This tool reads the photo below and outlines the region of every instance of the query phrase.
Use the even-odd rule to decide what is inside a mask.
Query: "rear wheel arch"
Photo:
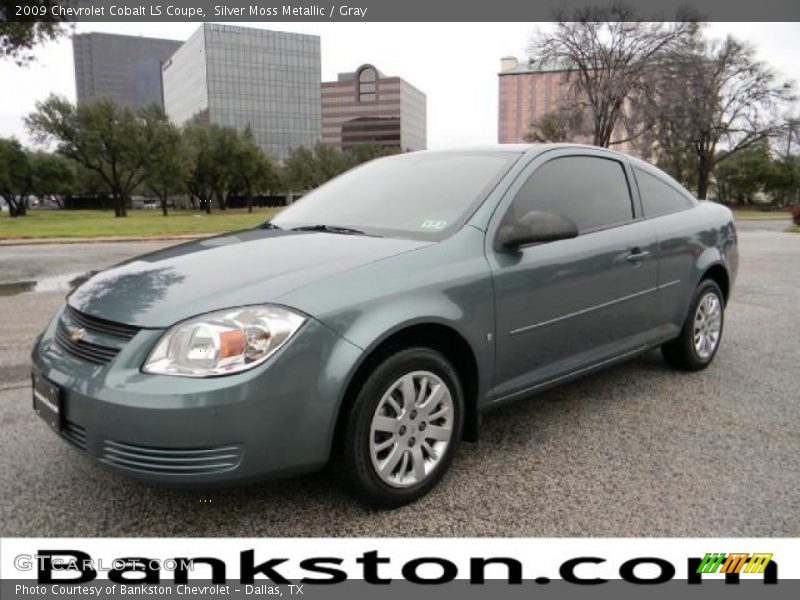
[[[723,332],[725,299],[723,290],[714,278],[710,276],[702,278],[693,292],[693,296],[679,335],[661,346],[662,355],[668,364],[682,371],[698,371],[707,368],[713,360],[719,347]]]
[[[703,281],[709,279],[715,282],[719,287],[722,293],[725,305],[727,306],[730,294],[730,276],[725,266],[720,263],[716,263],[707,268],[702,275],[698,284]]]

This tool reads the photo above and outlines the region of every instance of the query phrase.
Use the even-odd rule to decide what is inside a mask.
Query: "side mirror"
[[[573,221],[557,213],[538,211],[532,211],[525,214],[518,223],[505,225],[500,228],[497,235],[496,243],[498,250],[514,251],[524,246],[533,244],[573,238],[578,236],[578,228]]]

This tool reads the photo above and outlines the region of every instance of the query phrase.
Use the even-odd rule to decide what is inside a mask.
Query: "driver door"
[[[523,247],[514,251],[498,251],[489,240],[487,252],[494,279],[496,320],[496,362],[494,398],[500,400],[532,389],[642,347],[645,339],[656,326],[653,305],[657,283],[657,268],[654,260],[656,239],[650,224],[637,217],[629,170],[623,162],[610,154],[581,150],[580,154],[563,151],[548,152],[536,159],[512,187],[496,213],[488,232],[490,241],[502,225],[520,220],[524,214],[534,210],[558,213],[574,221],[579,231],[578,237]]]

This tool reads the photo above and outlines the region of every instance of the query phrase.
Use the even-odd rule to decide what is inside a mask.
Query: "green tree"
[[[55,142],[58,152],[97,173],[105,183],[113,200],[117,218],[127,216],[126,206],[131,194],[142,182],[147,172],[147,168],[154,159],[154,151],[157,146],[157,132],[163,117],[160,109],[146,108],[136,113],[126,106],[121,105],[108,98],[102,98],[76,107],[64,98],[52,95],[47,100],[37,103],[37,110],[26,118],[26,125],[39,143]]]
[[[718,157],[718,165],[716,170],[717,196],[721,201],[734,202],[741,204],[750,204],[757,193],[764,191],[774,177],[775,171],[775,166],[771,157],[768,140],[764,139],[733,154],[725,153]]]
[[[345,151],[345,161],[347,168],[351,168],[375,159],[399,153],[401,151],[399,146],[384,146],[373,143],[359,144]]]
[[[235,184],[236,176],[235,162],[240,146],[240,136],[235,128],[212,125],[209,128],[209,138],[212,163],[212,176],[210,180],[210,186],[217,200],[219,210],[227,210],[227,198]]]
[[[783,206],[800,203],[800,157],[792,155],[788,155],[775,160],[769,177],[765,185],[765,191],[773,196],[779,206]]]
[[[312,150],[303,146],[293,149],[284,163],[282,171],[282,182],[288,189],[296,191],[304,191],[313,189],[344,172],[367,161],[399,153],[401,149],[397,146],[384,146],[372,143],[359,144],[345,151],[319,142]]]
[[[252,132],[248,126],[240,138],[236,154],[233,160],[233,187],[245,194],[248,212],[253,212],[253,194],[261,192],[266,192],[276,189],[279,180],[277,164],[273,158],[264,154],[254,141]]]
[[[9,215],[13,217],[26,216],[28,196],[32,193],[33,185],[31,167],[28,155],[17,139],[0,138],[0,193],[9,205]]]
[[[210,134],[208,125],[199,123],[189,123],[182,128],[182,136],[189,165],[186,181],[186,185],[191,197],[192,205],[197,201],[200,208],[210,214],[211,210],[212,186],[212,179],[215,173],[214,158],[212,154]]]
[[[190,170],[189,158],[184,148],[184,140],[179,129],[172,124],[158,108],[156,113],[152,114],[153,124],[153,140],[151,154],[151,159],[146,166],[143,187],[159,199],[163,215],[168,216],[168,202],[169,196],[179,193],[185,189]]]
[[[286,184],[294,191],[305,191],[315,188],[345,171],[353,166],[352,158],[337,148],[320,142],[311,150],[304,147],[300,147],[292,150],[284,165],[284,172]]]
[[[285,183],[291,190],[298,191],[303,191],[312,189],[316,186],[315,167],[315,160],[313,151],[303,146],[291,150],[289,157],[285,160],[283,168],[283,175]]]
[[[14,2],[6,1],[0,4],[0,57],[11,59],[21,66],[33,61],[32,49],[38,45],[49,40],[54,40],[66,34],[69,29],[62,19],[53,15],[50,7],[60,3],[56,0],[23,0]],[[17,16],[16,12],[18,7],[31,9],[37,15]]]
[[[88,169],[79,163],[75,163],[75,175],[74,196],[82,196],[86,198],[95,198],[103,207],[109,196],[108,187],[97,172]]]
[[[201,207],[210,213],[212,200],[216,198],[219,210],[225,210],[227,206],[227,198],[237,184],[236,160],[241,148],[241,136],[235,128],[199,123],[190,123],[183,128],[183,134],[186,150],[190,165],[188,170],[187,187],[191,195],[198,199]]]
[[[47,197],[53,199],[60,208],[64,207],[64,197],[74,194],[77,176],[75,162],[57,154],[39,151],[30,153],[29,158],[32,177],[32,192],[40,198]]]
[[[320,142],[315,145],[313,152],[314,156],[314,178],[316,187],[347,170],[350,166],[347,156],[340,150],[332,146]]]

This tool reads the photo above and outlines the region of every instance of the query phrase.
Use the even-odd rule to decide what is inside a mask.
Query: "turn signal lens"
[[[245,333],[241,330],[233,330],[220,333],[220,358],[226,358],[233,357],[245,354],[246,340]]]

